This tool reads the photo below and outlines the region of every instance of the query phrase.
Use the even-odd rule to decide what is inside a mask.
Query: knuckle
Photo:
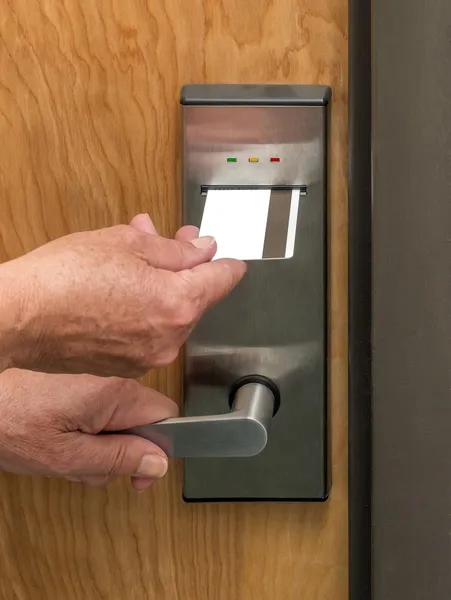
[[[59,477],[68,477],[73,476],[82,471],[86,465],[86,458],[81,448],[72,435],[67,435],[59,436],[54,437],[48,445],[48,450],[46,454],[46,461],[49,468]]]
[[[195,306],[190,302],[185,301],[179,305],[176,312],[174,316],[174,324],[181,328],[186,328],[191,326],[195,321],[197,317],[197,311]]]
[[[120,224],[112,227],[109,230],[109,235],[115,240],[127,245],[134,245],[139,236],[139,232],[135,229],[129,225]]]
[[[108,405],[112,407],[117,405],[120,402],[132,398],[136,395],[136,387],[139,385],[136,380],[129,377],[107,377],[98,380],[101,386],[99,389],[99,393],[96,397],[98,404],[95,406],[103,406]]]
[[[177,360],[179,353],[179,349],[175,347],[164,350],[166,351],[161,352],[154,362],[156,368],[165,367],[170,365]]]
[[[198,317],[199,309],[199,303],[195,294],[193,294],[188,285],[182,284],[176,288],[170,298],[165,299],[165,310],[168,321],[168,325],[171,329],[178,328],[183,329],[192,325]]]
[[[133,378],[145,375],[151,367],[149,360],[149,349],[146,343],[147,339],[136,344],[128,357],[124,357],[114,363],[110,360],[110,366],[113,365],[113,368],[109,372],[114,371],[120,378],[111,377],[112,382],[111,385],[113,391],[121,389],[128,390],[126,382]],[[99,374],[105,374],[105,369],[104,371]]]
[[[118,233],[122,236],[133,238],[135,238],[137,234],[137,233],[136,229],[135,229],[129,225],[124,224],[120,224],[114,227],[116,228]]]
[[[111,386],[111,391],[116,394],[127,395],[132,395],[138,390],[139,386],[138,382],[134,379],[128,378],[113,377],[110,382]]]
[[[110,476],[120,474],[123,470],[126,460],[127,452],[124,444],[119,444],[115,449],[112,456],[110,466],[106,473],[107,476]]]
[[[153,241],[155,253],[161,257],[165,256],[165,255],[169,258],[169,262],[173,263],[175,267],[176,266],[183,266],[185,261],[186,253],[184,245],[180,242],[176,240],[172,240],[165,238],[159,237],[155,237]]]
[[[134,365],[127,370],[127,378],[139,377],[143,376],[148,372],[151,367],[151,361],[148,356],[149,352],[146,348],[141,355],[136,358]],[[132,392],[134,388],[132,387],[126,387],[126,392]],[[127,379],[130,383],[134,379]]]
[[[56,450],[47,456],[47,461],[49,466],[54,473],[59,477],[68,477],[77,472],[77,459],[68,452],[61,448],[59,452]]]
[[[180,262],[182,262],[186,255],[186,249],[184,244],[178,241],[174,240],[172,245],[173,247],[174,257]]]

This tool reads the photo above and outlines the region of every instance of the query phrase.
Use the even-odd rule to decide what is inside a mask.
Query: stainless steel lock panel
[[[192,334],[185,348],[184,411],[187,417],[229,413],[230,391],[238,380],[254,375],[265,377],[276,385],[280,396],[280,407],[268,426],[268,438],[262,451],[253,456],[237,455],[231,450],[215,457],[200,454],[185,460],[184,498],[188,501],[235,500],[326,500],[329,490],[327,368],[327,147],[330,89],[322,86],[187,86],[182,90],[183,138],[183,211],[185,223],[200,226],[209,189],[230,188],[230,192],[258,188],[300,190],[293,258],[278,260],[256,260],[250,262],[247,276],[231,295],[205,315]]]
[[[323,86],[273,86],[210,85],[185,87],[182,91],[183,133],[183,209],[185,223],[217,228],[218,256],[244,252],[249,261],[249,271],[242,283],[200,321],[185,346],[184,416],[122,431],[143,437],[157,443],[169,456],[185,458],[185,501],[243,501],[248,500],[325,501],[329,492],[329,429],[327,388],[327,150],[330,89]],[[247,230],[253,237],[248,245]]]

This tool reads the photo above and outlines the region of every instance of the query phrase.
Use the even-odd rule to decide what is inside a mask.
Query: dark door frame
[[[349,576],[350,600],[371,600],[371,577],[371,369],[371,292],[372,288],[371,241],[371,216],[372,212],[371,173],[371,0],[349,0],[349,132],[349,177],[348,200],[349,240],[348,269],[349,276],[348,323],[349,352],[348,356],[349,402]]]

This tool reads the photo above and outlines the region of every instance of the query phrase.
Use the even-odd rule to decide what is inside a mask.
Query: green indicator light
[[[227,160],[227,162],[231,163],[235,163],[237,162],[237,158],[233,157],[228,157]]]

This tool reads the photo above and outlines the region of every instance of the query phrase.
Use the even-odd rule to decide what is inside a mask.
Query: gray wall
[[[373,0],[373,371],[373,466],[372,493],[373,539],[373,600],[449,600],[451,596],[451,15],[451,0]]]

